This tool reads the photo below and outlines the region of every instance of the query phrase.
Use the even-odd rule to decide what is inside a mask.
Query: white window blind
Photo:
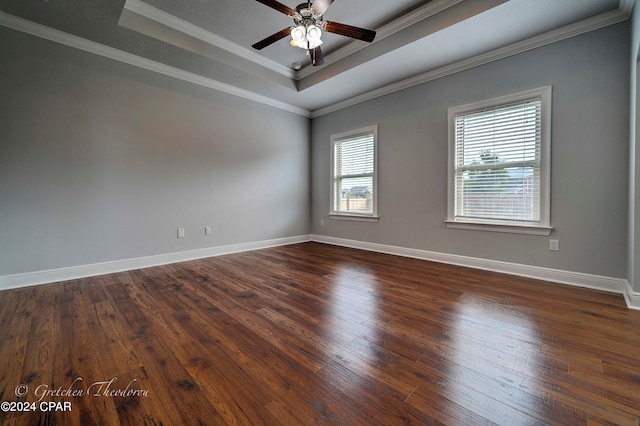
[[[375,138],[376,133],[375,128],[369,128],[332,137],[333,155],[332,211],[335,214],[374,215],[375,211],[375,151],[376,147]]]
[[[550,102],[550,88],[542,90],[527,92],[528,97],[516,99],[517,95],[500,98],[500,103],[493,104],[489,101],[451,110],[453,146],[453,185],[450,195],[453,200],[449,221],[548,227],[548,157],[548,149],[545,144],[548,134],[545,121],[545,104]]]
[[[456,163],[456,217],[539,222],[540,178],[540,161],[541,103],[540,99],[531,99],[524,102],[510,105],[503,105],[486,110],[465,114],[460,114],[455,117]]]

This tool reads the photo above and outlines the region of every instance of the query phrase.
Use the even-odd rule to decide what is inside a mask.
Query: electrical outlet
[[[323,226],[324,226],[324,220],[320,220],[320,225]]]
[[[185,229],[183,228],[178,228],[177,231],[177,237],[180,238],[185,238]]]
[[[559,240],[554,239],[550,239],[549,242],[549,250],[554,251],[559,251]]]
[[[211,235],[211,228],[212,227],[209,226],[205,227],[205,235]]]

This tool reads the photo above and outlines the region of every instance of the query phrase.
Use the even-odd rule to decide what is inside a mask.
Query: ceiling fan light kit
[[[252,47],[258,50],[262,49],[289,35],[291,45],[306,50],[306,54],[310,57],[313,66],[323,65],[324,61],[321,47],[323,43],[321,39],[323,31],[329,32],[372,43],[376,35],[375,31],[365,29],[343,24],[323,20],[323,15],[334,0],[317,0],[313,2],[309,1],[298,5],[295,10],[274,0],[255,0],[293,18],[294,26],[282,30],[256,43]]]
[[[320,27],[314,24],[309,24],[308,26],[300,25],[291,29],[292,45],[306,50],[310,49],[314,49],[322,44],[321,35],[322,35],[322,31]]]

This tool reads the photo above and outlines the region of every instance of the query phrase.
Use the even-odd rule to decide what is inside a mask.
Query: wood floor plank
[[[315,243],[303,243],[46,285],[0,292],[0,401],[19,402],[38,400],[35,389],[40,384],[53,392],[42,396],[43,402],[71,402],[73,411],[0,412],[0,425],[313,425],[441,425],[637,425],[640,414],[640,312],[627,310],[622,296],[497,273]],[[84,392],[80,396],[54,395],[53,389],[66,387]],[[23,383],[29,390],[24,397],[15,394]],[[132,388],[127,396],[121,395],[128,384]]]

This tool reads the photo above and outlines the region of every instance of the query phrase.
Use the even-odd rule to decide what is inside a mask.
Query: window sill
[[[378,222],[379,218],[378,216],[353,215],[351,214],[342,214],[330,213],[329,215],[330,219],[345,220],[351,221],[372,222]]]
[[[493,232],[497,232],[523,234],[532,235],[549,236],[553,228],[544,226],[530,225],[505,224],[497,223],[488,223],[472,222],[447,220],[445,221],[447,228],[457,229],[474,230]]]

